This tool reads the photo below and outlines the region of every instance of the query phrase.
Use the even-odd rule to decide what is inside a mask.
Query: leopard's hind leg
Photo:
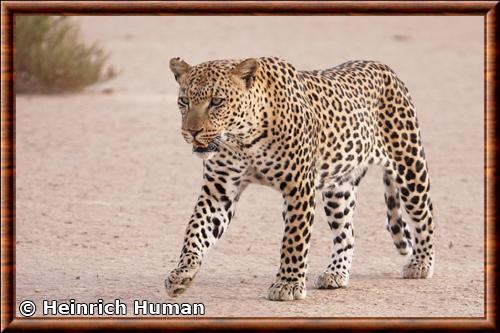
[[[388,180],[396,180],[390,184],[390,193],[398,189],[402,201],[410,219],[411,228],[413,232],[412,251],[408,263],[403,267],[402,276],[406,278],[430,278],[433,274],[435,257],[433,240],[434,232],[434,224],[433,207],[430,196],[430,185],[427,166],[414,105],[407,89],[402,82],[392,71],[388,70],[384,75],[384,81],[387,85],[385,92],[379,104],[380,106],[378,125],[383,142],[383,153],[389,159],[384,168]]]
[[[417,150],[417,156],[413,155],[402,160],[394,162],[395,169],[394,176],[400,196],[410,220],[412,235],[411,247],[412,247],[411,255],[407,264],[403,267],[402,276],[405,278],[428,278],[433,275],[434,263],[434,250],[433,237],[434,231],[433,206],[429,194],[430,186],[426,163],[423,157],[423,150]],[[398,233],[393,233],[393,238],[401,234],[401,237],[405,236],[405,230]]]
[[[411,254],[412,250],[411,232],[407,223],[403,217],[400,196],[400,194],[393,178],[386,172],[384,172],[383,180],[385,187],[385,192],[384,196],[387,209],[387,213],[386,228],[392,236],[395,246],[401,255],[405,255]]]

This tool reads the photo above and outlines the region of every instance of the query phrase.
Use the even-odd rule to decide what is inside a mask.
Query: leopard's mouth
[[[198,142],[197,141],[193,142],[193,148],[192,150],[193,154],[200,158],[204,160],[207,160],[211,158],[218,150],[219,145],[216,138],[212,139],[208,144],[202,144]]]
[[[212,153],[216,152],[219,147],[219,145],[217,142],[217,138],[212,139],[208,144],[202,144],[201,142],[195,141],[193,143],[193,153]]]
[[[212,141],[207,145],[205,146],[194,144],[193,147],[193,152],[196,153],[205,153],[216,152],[218,148],[218,144],[216,142]]]

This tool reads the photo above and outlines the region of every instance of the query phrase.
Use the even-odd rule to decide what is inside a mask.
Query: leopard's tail
[[[388,173],[384,172],[383,180],[385,185],[385,200],[387,207],[387,215],[386,228],[390,233],[396,247],[401,255],[407,255],[412,253],[412,247],[411,234],[407,223],[403,219],[401,205],[400,194],[393,178]]]

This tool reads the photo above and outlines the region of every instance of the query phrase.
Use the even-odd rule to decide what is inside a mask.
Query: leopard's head
[[[179,85],[178,106],[182,116],[182,134],[186,142],[192,145],[194,153],[204,159],[210,158],[218,149],[220,141],[227,134],[241,129],[245,124],[244,117],[252,106],[250,101],[251,97],[250,91],[254,82],[259,65],[257,60],[252,58],[243,61],[227,60],[219,60],[206,62],[195,66],[191,66],[179,58],[172,58],[170,62],[170,67]]]

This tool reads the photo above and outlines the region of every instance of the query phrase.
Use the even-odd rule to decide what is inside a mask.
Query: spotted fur
[[[384,183],[386,187],[387,227],[399,252],[410,257],[402,272],[403,278],[430,278],[433,272],[434,255],[433,240],[433,208],[429,194],[430,187],[426,161],[412,98],[404,84],[387,65],[370,61],[351,61],[326,70],[300,71],[284,60],[271,57],[241,61],[216,59],[193,67],[178,58],[171,59],[170,66],[179,84],[179,105],[182,115],[182,132],[185,140],[193,146],[193,151],[204,159],[204,183],[187,228],[179,263],[165,281],[169,295],[175,296],[183,292],[195,276],[207,251],[222,235],[229,225],[241,193],[249,183],[265,184],[282,193],[284,203],[283,218],[285,222],[279,271],[269,289],[269,300],[305,299],[306,293],[305,283],[311,228],[314,220],[316,191],[321,191],[328,223],[332,231],[333,247],[330,264],[315,280],[315,287],[329,289],[347,287],[354,246],[353,216],[356,205],[356,190],[369,165],[381,165],[384,171]],[[407,212],[410,221],[403,220],[403,210]]]

